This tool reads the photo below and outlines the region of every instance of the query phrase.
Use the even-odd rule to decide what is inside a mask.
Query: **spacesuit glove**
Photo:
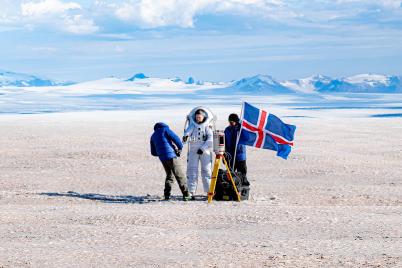
[[[176,156],[179,157],[181,156],[181,150],[177,149],[176,151],[175,149]]]
[[[198,149],[197,154],[202,155],[203,153],[202,149]]]

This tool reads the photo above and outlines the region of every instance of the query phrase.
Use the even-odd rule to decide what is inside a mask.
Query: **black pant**
[[[247,167],[246,160],[243,160],[239,161],[239,160],[235,162],[234,171],[242,174],[242,184],[247,186],[250,185],[250,184],[247,178]],[[232,163],[230,163],[230,167],[232,167]]]
[[[242,173],[242,175],[246,177],[247,173],[247,168],[246,161],[244,160],[242,161],[237,161],[235,162],[235,166],[234,171],[236,171]]]
[[[178,183],[180,189],[183,195],[187,196],[189,195],[187,185],[186,178],[183,172],[179,161],[176,157],[172,159],[166,161],[162,161],[162,163],[166,173],[165,187],[164,192],[164,196],[166,197],[170,197],[172,186],[174,183],[173,177],[175,177]]]

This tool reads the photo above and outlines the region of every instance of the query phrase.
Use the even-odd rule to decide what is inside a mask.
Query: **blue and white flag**
[[[245,101],[243,108],[243,114],[241,132],[239,143],[240,144],[277,151],[277,156],[287,159],[293,145],[294,135],[296,128],[296,126],[283,123],[279,118],[272,114],[269,114],[265,111],[255,107],[246,102]]]

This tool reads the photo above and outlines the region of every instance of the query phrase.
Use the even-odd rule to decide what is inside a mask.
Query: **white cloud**
[[[99,29],[92,18],[88,18],[83,15],[85,11],[79,3],[73,2],[65,2],[58,0],[43,0],[41,1],[33,1],[21,3],[21,13],[27,23],[28,21],[30,28],[34,25],[40,25],[60,28],[64,31],[74,34],[89,34],[97,32]]]
[[[289,26],[320,28],[336,27],[341,24],[358,26],[364,24],[378,25],[392,21],[402,21],[402,15],[401,0],[260,0],[97,0],[93,1],[81,0],[1,0],[2,4],[0,11],[0,26],[15,27],[22,27],[35,29],[39,27],[49,27],[76,34],[88,34],[100,31],[99,23],[106,29],[111,28],[119,30],[119,24],[115,19],[145,28],[154,28],[170,26],[185,28],[192,28],[196,26],[197,17],[204,15],[228,14],[241,17],[247,25],[247,18],[253,18],[253,21],[274,21]],[[122,25],[122,29],[127,29],[126,25]]]
[[[122,20],[135,22],[144,27],[178,26],[185,28],[189,28],[194,26],[194,17],[200,14],[213,13],[230,13],[232,12],[242,14],[257,15],[274,19],[281,17],[295,17],[295,12],[288,10],[282,0],[194,0],[190,1],[186,0],[130,0],[118,5],[109,5],[115,8],[115,15]]]
[[[115,1],[96,1],[103,4],[109,3],[108,8],[113,11],[117,18],[124,21],[132,22],[143,27],[150,28],[165,26],[177,26],[185,28],[194,27],[194,18],[203,14],[215,14],[219,13],[249,16],[256,18],[272,20],[287,24],[295,24],[300,21],[305,22],[315,23],[317,27],[322,27],[322,23],[326,23],[338,18],[352,18],[357,15],[373,11],[386,11],[378,16],[388,16],[390,12],[394,11],[401,12],[401,0],[303,0],[299,1],[291,0],[182,0],[125,0],[119,4]]]
[[[13,25],[14,27],[13,23],[18,20],[18,16],[19,14],[17,10],[15,2],[14,2],[11,0],[3,0],[1,1],[0,14],[0,25]]]
[[[152,27],[169,26],[171,25],[183,27],[193,27],[193,18],[205,3],[200,2],[212,2],[207,0],[203,1],[170,0],[160,1],[144,0],[142,1],[129,1],[122,4],[115,9],[115,15],[120,19],[126,21],[133,21],[145,27]]]
[[[64,3],[58,0],[45,0],[38,2],[27,2],[21,4],[21,12],[23,16],[34,17],[39,17],[47,15],[62,14],[70,10],[78,10],[82,9],[81,5],[77,3],[73,2]]]
[[[336,3],[339,4],[353,4],[366,5],[372,5],[387,8],[393,9],[402,7],[401,6],[401,0],[337,0]]]
[[[99,29],[99,27],[95,25],[94,21],[91,19],[87,19],[85,18],[81,15],[75,15],[71,16],[68,16],[64,18],[64,29],[68,32],[75,34],[89,34],[97,32]]]

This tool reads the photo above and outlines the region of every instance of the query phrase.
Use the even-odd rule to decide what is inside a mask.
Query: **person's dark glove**
[[[203,153],[202,149],[198,149],[197,154],[202,155]]]
[[[179,149],[175,150],[176,156],[179,157],[181,156],[181,150],[177,150]]]
[[[183,136],[182,141],[184,143],[188,140],[188,136]]]

